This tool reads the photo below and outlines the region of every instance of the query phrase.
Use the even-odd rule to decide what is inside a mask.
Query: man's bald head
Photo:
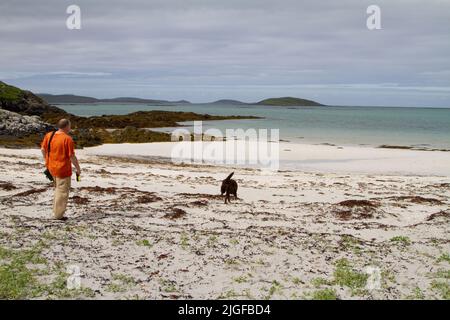
[[[70,131],[71,127],[71,123],[70,120],[66,119],[62,119],[58,121],[57,127],[61,130],[65,131],[66,132]]]

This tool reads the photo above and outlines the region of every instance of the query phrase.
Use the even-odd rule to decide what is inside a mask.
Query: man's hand
[[[81,174],[81,170],[78,160],[74,154],[71,158],[71,161],[74,166],[75,166],[76,170],[76,175],[80,175]]]

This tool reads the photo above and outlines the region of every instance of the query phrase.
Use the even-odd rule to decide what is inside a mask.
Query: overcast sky
[[[58,94],[70,93],[100,97],[132,96],[173,100],[184,99],[201,102],[227,98],[251,101],[277,96],[294,96],[313,99],[326,104],[450,107],[450,0],[390,0],[386,1],[346,0],[312,1],[294,0],[99,0],[94,1],[74,0],[0,0],[0,80],[34,91]],[[66,25],[66,7],[75,3],[81,7],[82,30],[67,30]],[[367,6],[377,4],[381,9],[381,30],[368,30],[366,26]]]

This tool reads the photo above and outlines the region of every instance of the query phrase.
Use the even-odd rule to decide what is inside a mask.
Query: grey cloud
[[[166,0],[162,1],[76,1],[82,10],[82,31],[70,31],[65,28],[65,9],[72,1],[48,1],[3,0],[0,6],[0,44],[0,77],[8,81],[7,75],[16,74],[10,82],[43,92],[70,92],[100,96],[137,94],[146,98],[158,93],[160,98],[187,98],[198,101],[225,97],[255,100],[260,97],[289,94],[308,97],[320,97],[325,103],[348,104],[401,104],[410,105],[431,104],[450,106],[449,90],[434,90],[426,88],[445,88],[450,86],[450,76],[441,70],[450,70],[450,31],[450,1],[391,0],[375,1],[382,9],[382,30],[370,31],[366,28],[366,8],[374,1],[356,0],[326,1],[273,0],[221,1]],[[378,84],[395,83],[391,88]],[[159,86],[157,91],[145,91],[155,86]],[[64,72],[73,74],[69,76],[57,75]],[[57,77],[57,82],[51,79],[52,74]],[[336,94],[336,90],[341,90],[341,96]],[[399,96],[393,97],[392,92],[396,92]]]

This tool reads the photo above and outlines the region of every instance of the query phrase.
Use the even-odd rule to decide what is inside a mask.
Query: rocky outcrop
[[[6,110],[22,114],[23,115],[35,115],[41,117],[43,120],[53,116],[63,116],[68,114],[64,110],[50,105],[41,98],[33,94],[32,92],[23,90],[0,81],[0,108]]]
[[[31,116],[23,115],[13,112],[5,110],[0,109],[0,135],[7,136],[21,137],[30,135],[31,134],[41,134],[47,132],[53,128],[52,126],[40,120],[38,116]]]
[[[27,115],[31,115],[42,116],[46,114],[55,112],[60,113],[65,113],[63,110],[53,106],[48,105],[45,101],[31,93],[23,90],[23,94],[18,101],[0,101],[1,108],[6,110]]]

